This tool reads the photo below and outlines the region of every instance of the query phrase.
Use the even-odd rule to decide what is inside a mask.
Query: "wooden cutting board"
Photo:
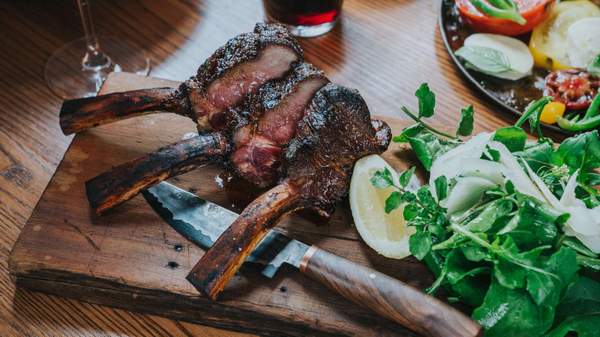
[[[191,120],[171,114],[157,114],[127,120],[104,126],[76,135],[14,247],[10,257],[10,270],[18,285],[26,288],[85,301],[240,331],[279,336],[336,335],[361,336],[415,336],[412,332],[362,309],[285,265],[273,279],[263,278],[255,267],[245,266],[228,286],[217,303],[200,296],[184,278],[204,252],[186,241],[159,218],[140,196],[98,217],[89,208],[84,191],[85,181],[115,166],[177,141],[196,128]],[[278,226],[294,238],[320,246],[348,259],[370,266],[419,288],[424,288],[432,282],[432,276],[423,265],[414,259],[392,260],[380,256],[360,240],[354,228],[347,201],[341,202],[329,223],[315,223],[314,219],[293,215],[282,220]],[[231,179],[218,168],[206,167],[175,178],[170,181],[218,204],[240,211],[253,196],[241,182]],[[176,82],[120,73],[110,75],[100,93],[163,86],[177,86]],[[413,159],[406,151],[401,151],[393,144],[383,157],[398,169],[406,168]],[[402,122],[386,119],[397,134],[402,127]]]

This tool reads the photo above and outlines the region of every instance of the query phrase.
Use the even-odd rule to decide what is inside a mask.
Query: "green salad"
[[[459,301],[472,308],[471,316],[483,326],[487,337],[549,336],[561,337],[575,332],[579,337],[600,336],[600,283],[594,280],[600,268],[600,201],[599,191],[600,175],[595,171],[600,165],[600,139],[597,131],[582,133],[556,144],[544,137],[540,129],[539,120],[542,109],[552,99],[544,98],[532,103],[515,125],[502,128],[490,133],[480,133],[468,139],[473,130],[474,115],[472,106],[463,109],[456,132],[450,133],[433,128],[425,119],[434,116],[435,96],[425,83],[415,92],[419,102],[418,113],[403,107],[402,111],[416,122],[394,138],[395,142],[409,144],[425,170],[429,171],[429,182],[415,191],[407,188],[415,169],[404,171],[396,181],[388,169],[376,171],[370,182],[377,188],[394,188],[384,204],[386,213],[402,207],[404,219],[417,230],[409,239],[410,250],[414,257],[424,262],[437,278],[427,292],[434,294],[443,287],[449,302]],[[529,141],[523,126],[527,122],[537,141]]]

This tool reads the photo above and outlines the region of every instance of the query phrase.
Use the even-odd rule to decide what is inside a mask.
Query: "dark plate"
[[[474,33],[463,21],[457,10],[454,0],[442,0],[439,23],[442,39],[454,63],[471,84],[486,96],[497,104],[514,114],[520,116],[530,102],[543,96],[544,79],[548,71],[534,67],[532,74],[517,81],[503,80],[467,69],[455,55],[454,52],[462,46],[465,38]],[[546,127],[564,133],[569,133],[556,126],[543,124]],[[529,35],[519,37],[527,44]]]

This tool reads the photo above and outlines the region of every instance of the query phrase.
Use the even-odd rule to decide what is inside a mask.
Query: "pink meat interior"
[[[206,97],[206,112],[210,115],[221,112],[229,107],[235,106],[240,103],[245,96],[256,91],[261,86],[268,81],[283,77],[290,69],[292,63],[298,61],[298,56],[293,50],[287,47],[278,45],[269,45],[263,49],[256,59],[248,62],[244,62],[229,70],[226,74],[209,85]]]
[[[327,80],[322,77],[306,79],[298,84],[290,94],[283,98],[279,105],[264,112],[255,130],[252,124],[236,131],[234,138],[236,150],[232,156],[232,161],[238,173],[246,179],[260,186],[266,186],[275,182],[277,175],[277,170],[281,162],[281,155],[284,148],[295,134],[298,121],[302,118],[305,109],[308,105],[316,91],[326,84]]]

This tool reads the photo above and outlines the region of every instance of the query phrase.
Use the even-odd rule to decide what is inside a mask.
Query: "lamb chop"
[[[66,134],[157,110],[164,110],[188,116],[196,121],[200,135],[160,149],[156,152],[117,167],[86,182],[86,190],[91,206],[99,213],[134,196],[143,189],[169,177],[208,163],[221,164],[262,188],[277,185],[251,203],[195,267],[189,278],[198,289],[215,298],[254,246],[284,213],[304,208],[315,210],[324,216],[330,215],[336,202],[347,193],[351,170],[356,160],[365,155],[383,152],[389,143],[391,131],[385,123],[371,120],[367,106],[357,91],[330,84],[320,71],[308,64],[302,63],[301,49],[282,26],[257,24],[254,33],[240,35],[215,52],[200,68],[197,76],[182,84],[177,90],[166,88],[133,91],[64,102],[61,114],[61,126]]]
[[[239,106],[227,109],[225,127],[211,133],[204,133],[197,136],[160,149],[156,152],[128,163],[121,165],[86,182],[86,192],[91,206],[99,213],[104,211],[135,196],[144,189],[172,176],[180,174],[209,163],[215,163],[231,169],[240,176],[260,187],[268,187],[276,183],[279,175],[283,150],[295,133],[297,123],[316,91],[329,82],[322,72],[308,63],[301,63],[285,78],[268,82],[259,88],[256,93],[249,94]]]
[[[333,211],[335,202],[347,194],[352,169],[355,161],[366,155],[385,151],[390,141],[391,132],[388,126],[380,121],[371,120],[369,111],[363,99],[357,91],[332,84],[328,84],[317,92],[298,125],[295,136],[287,148],[285,155],[285,175],[279,184],[260,196],[247,206],[237,219],[219,238],[196,265],[188,276],[188,280],[199,290],[214,300],[249,254],[283,214],[301,209],[312,209],[324,216],[329,216]]]
[[[256,92],[262,85],[271,80],[281,78],[288,74],[295,64],[300,63],[303,59],[303,53],[297,42],[282,25],[272,24],[268,25],[258,23],[252,33],[244,33],[230,40],[201,65],[196,75],[185,82],[178,89],[168,88],[157,88],[131,91],[73,100],[65,101],[60,112],[60,124],[63,131],[67,135],[100,125],[148,113],[162,111],[171,112],[192,118],[197,124],[199,132],[205,132],[224,129],[233,116],[227,110],[237,105],[249,94]]]

